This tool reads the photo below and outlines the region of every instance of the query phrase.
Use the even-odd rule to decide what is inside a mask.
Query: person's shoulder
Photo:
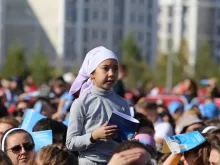
[[[85,105],[91,104],[93,102],[97,99],[97,95],[96,97],[89,89],[88,91],[80,95],[78,99],[79,101],[80,102]]]

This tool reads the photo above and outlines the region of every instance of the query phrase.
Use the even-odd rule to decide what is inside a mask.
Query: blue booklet
[[[31,132],[31,134],[33,138],[35,145],[35,150],[36,152],[40,150],[42,147],[52,144],[53,140],[52,135],[52,130],[45,130],[47,131],[43,131]]]
[[[206,141],[204,137],[197,131],[193,131],[195,132],[184,133],[186,134],[181,134],[165,138],[165,142],[164,143],[162,152],[164,153],[173,152],[171,153],[176,154],[184,152],[194,148]]]
[[[121,113],[117,111],[113,111],[108,123],[108,125],[117,125],[117,126],[119,130],[118,137],[116,138],[114,138],[114,140],[120,143],[121,142],[128,139],[129,138],[133,137],[133,136],[137,130],[139,126],[139,121],[136,119],[132,117],[125,114]]]
[[[46,117],[38,113],[31,109],[27,109],[22,120],[20,128],[27,130],[28,132],[32,132],[32,129],[39,120],[43,118],[47,118]]]

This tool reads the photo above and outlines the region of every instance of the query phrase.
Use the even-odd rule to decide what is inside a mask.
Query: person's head
[[[77,156],[75,156],[63,147],[62,147],[55,145],[50,145],[43,147],[39,152],[32,157],[28,164],[31,165],[78,165],[78,161],[76,157]]]
[[[218,119],[207,119],[209,120],[205,120],[205,123],[208,125],[215,126],[219,128],[220,128],[220,120]]]
[[[209,161],[211,165],[220,165],[220,138],[216,136],[213,136],[211,139],[211,150],[209,158]]]
[[[188,151],[184,152],[182,158],[181,156],[181,160],[184,164],[185,165],[208,165],[209,163],[208,159],[209,161],[210,147],[210,143],[206,141],[205,142],[198,146]]]
[[[12,91],[19,90],[19,92],[23,92],[23,81],[21,77],[17,76],[16,77],[12,77],[11,80],[10,84],[10,88]]]
[[[6,153],[1,150],[0,151],[0,165],[13,165],[12,161],[11,160],[7,155]]]
[[[55,80],[53,88],[54,93],[58,96],[62,95],[62,94],[65,90],[65,82],[61,80],[57,79],[58,80]]]
[[[143,115],[138,113],[137,114],[136,112],[135,117],[140,123],[139,127],[137,131],[138,134],[145,133],[143,134],[148,134],[154,137],[155,131],[154,127],[152,122]]]
[[[114,154],[116,154],[126,150],[133,149],[134,149],[141,152],[142,154],[140,158],[135,162],[131,165],[151,165],[151,160],[152,158],[155,154],[154,150],[150,147],[148,145],[144,145],[136,141],[125,141],[123,142],[115,149]]]
[[[180,119],[177,125],[176,126],[176,130],[175,130],[177,134],[191,132],[198,130],[204,126],[205,126],[205,125],[201,119],[200,119],[195,115],[183,115]]]
[[[36,111],[41,114],[47,117],[47,118],[51,118],[54,113],[55,113],[56,109],[52,106],[48,100],[44,99],[40,99],[35,103],[34,107],[35,111]]]
[[[78,92],[80,89],[80,94],[81,94],[88,89],[92,87],[92,85],[105,90],[109,90],[114,86],[117,81],[118,77],[118,65],[119,65],[117,56],[110,50],[102,46],[100,46],[95,48],[88,52],[80,69],[78,75],[73,83],[71,88],[70,90],[70,94],[74,94]]]
[[[34,81],[32,76],[28,76],[26,79],[26,84],[29,86],[34,84]]]
[[[10,129],[3,134],[1,142],[2,151],[4,151],[9,157],[13,163],[15,165],[26,165],[29,160],[32,155],[33,157],[34,151],[34,147],[35,145],[32,136],[26,131],[20,128],[13,128],[11,129]]]
[[[212,134],[220,138],[220,127],[216,128],[218,129],[213,129],[209,132]]]
[[[172,102],[169,106],[169,108],[168,108],[171,115],[172,115],[173,119],[177,121],[183,113],[184,109],[184,108],[183,104],[179,103],[181,102],[176,101]]]
[[[137,112],[141,113],[146,117],[153,123],[156,121],[158,116],[157,111],[157,104],[151,101],[146,100],[146,101],[141,102],[136,105]]]
[[[5,132],[6,131],[12,128],[17,128],[19,126],[19,122],[14,118],[9,116],[5,117],[0,118],[0,140],[2,136]]]
[[[117,81],[118,77],[118,61],[114,59],[108,59],[100,63],[97,67],[94,72],[92,72],[90,76],[93,81],[95,86],[99,88],[106,89],[104,90],[109,90],[114,86]]]
[[[192,79],[189,78],[184,80],[184,85],[185,93],[188,95],[192,95],[197,96],[197,88],[198,90],[196,82]]]
[[[67,127],[61,122],[59,122],[55,120],[47,118],[45,118],[40,120],[35,124],[35,125],[32,130],[34,132],[48,130],[52,130],[53,138],[53,143],[60,143],[65,144],[66,138]]]

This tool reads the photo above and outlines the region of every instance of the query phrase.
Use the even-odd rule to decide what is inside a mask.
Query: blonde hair
[[[32,157],[28,164],[31,165],[38,165],[36,161],[37,158],[40,158],[41,165],[58,165],[56,164],[63,165],[78,165],[78,159],[71,153],[62,145],[53,144],[44,147],[36,154]]]
[[[0,120],[0,125],[2,123],[6,123],[12,125],[14,129],[15,128],[19,127],[19,123],[15,118],[10,116],[5,116],[7,117],[1,117]]]

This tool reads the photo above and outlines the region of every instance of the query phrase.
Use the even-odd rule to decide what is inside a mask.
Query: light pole
[[[173,74],[173,55],[172,51],[169,51],[167,62],[167,68],[166,83],[166,93],[170,93],[170,91],[172,88]]]

